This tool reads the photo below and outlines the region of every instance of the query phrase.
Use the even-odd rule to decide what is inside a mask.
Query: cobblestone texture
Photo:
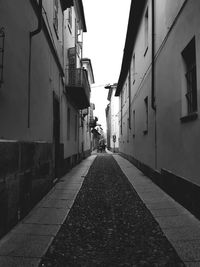
[[[111,155],[103,154],[99,154],[90,169],[88,174],[85,179],[83,185],[67,218],[39,266],[68,267],[91,267],[95,266],[108,267],[129,266],[134,267],[138,266],[153,267],[159,267],[163,266],[174,267],[184,266],[175,251],[162,232],[159,226],[149,211],[143,203]]]

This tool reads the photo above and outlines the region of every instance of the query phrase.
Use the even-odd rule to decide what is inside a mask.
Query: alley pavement
[[[98,154],[93,154],[75,167],[61,179],[55,186],[22,221],[0,240],[0,267],[21,267],[38,266],[43,256],[44,256],[68,215],[90,167]],[[140,171],[124,158],[117,154],[112,155],[141,199],[159,225],[172,246],[187,267],[196,267],[200,266],[200,222],[190,213],[164,192]],[[165,265],[154,265],[157,266],[167,266]]]

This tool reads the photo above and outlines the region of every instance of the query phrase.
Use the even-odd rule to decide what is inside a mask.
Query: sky
[[[83,3],[85,16],[87,31],[84,35],[83,40],[83,56],[91,59],[94,74],[95,84],[92,85],[91,96],[91,102],[95,104],[95,110],[94,115],[98,117],[100,123],[105,131],[106,127],[105,109],[108,103],[107,99],[108,91],[103,87],[107,84],[117,83],[120,73],[127,28],[131,0],[126,0],[122,1],[118,0],[83,0]]]

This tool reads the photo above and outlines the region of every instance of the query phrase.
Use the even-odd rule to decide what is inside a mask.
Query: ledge
[[[183,124],[184,123],[196,120],[198,117],[198,113],[197,112],[193,112],[193,113],[187,115],[180,118],[180,120]]]

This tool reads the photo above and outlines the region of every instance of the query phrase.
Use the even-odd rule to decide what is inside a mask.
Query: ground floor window
[[[197,111],[197,86],[196,67],[196,54],[195,41],[195,37],[194,37],[185,48],[182,52],[182,55],[184,63],[185,86],[184,86],[186,106],[187,106],[187,114],[190,114]]]

